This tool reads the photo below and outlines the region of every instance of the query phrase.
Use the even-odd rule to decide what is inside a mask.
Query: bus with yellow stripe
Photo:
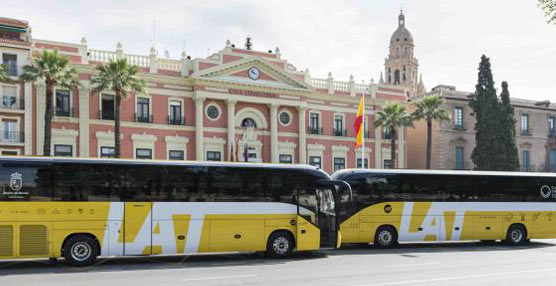
[[[352,195],[347,193],[340,196],[340,230],[342,234],[342,243],[373,243],[376,247],[385,248],[394,246],[399,242],[480,240],[486,242],[491,242],[499,240],[511,245],[522,245],[533,239],[556,238],[556,174],[540,173],[461,171],[387,170],[372,170],[357,169],[338,171],[332,175],[332,179],[346,181],[351,187]]]
[[[0,259],[35,258],[64,258],[68,264],[76,266],[92,265],[98,256],[157,255],[183,255],[212,252],[265,252],[272,257],[286,257],[294,251],[317,250],[322,247],[338,247],[340,240],[337,228],[337,189],[343,185],[332,181],[325,172],[310,166],[239,163],[215,163],[106,159],[43,158],[36,157],[0,157]]]

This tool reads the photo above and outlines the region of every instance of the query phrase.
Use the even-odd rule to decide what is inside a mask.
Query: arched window
[[[400,84],[400,70],[395,70],[394,75],[394,84]]]
[[[241,126],[245,128],[256,128],[257,126],[255,121],[251,118],[246,118],[242,120]]]

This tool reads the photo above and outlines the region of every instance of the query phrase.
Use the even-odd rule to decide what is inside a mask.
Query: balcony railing
[[[23,110],[25,105],[24,102],[23,98],[19,98],[19,100],[18,100],[13,97],[9,96],[6,96],[6,98],[2,97],[2,102],[0,106],[1,108],[6,109]],[[10,100],[11,98],[15,99],[15,100],[15,101]]]
[[[454,130],[466,130],[466,129],[463,124],[454,124],[453,127]]]
[[[321,135],[323,135],[323,128],[319,128],[310,126],[308,128],[308,134]]]
[[[17,131],[1,131],[0,141],[6,143],[4,142],[16,143],[23,142],[24,135],[23,132]]]
[[[343,137],[347,137],[347,129],[338,129],[334,128],[333,131],[333,135],[336,136]]]
[[[135,122],[147,123],[151,123],[153,122],[153,118],[152,114],[148,115],[142,114],[137,114],[136,112],[135,117]]]
[[[182,117],[178,118],[174,118],[170,116],[168,118],[168,124],[171,125],[185,125],[185,118]]]
[[[532,136],[533,134],[533,130],[530,128],[526,129],[521,129],[520,131],[520,135],[525,136]]]
[[[106,120],[114,120],[114,112],[112,111],[99,110],[99,119]]]
[[[57,108],[55,112],[55,116],[62,117],[76,117],[78,116],[75,112],[73,107],[69,109],[59,109]]]

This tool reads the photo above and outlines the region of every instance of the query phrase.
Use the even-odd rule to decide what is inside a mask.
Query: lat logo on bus
[[[543,198],[548,199],[552,197],[556,197],[556,187],[552,187],[547,185],[541,187],[540,193]]]
[[[11,174],[10,183],[10,187],[13,191],[17,191],[21,190],[22,186],[22,174],[16,172],[16,173]]]

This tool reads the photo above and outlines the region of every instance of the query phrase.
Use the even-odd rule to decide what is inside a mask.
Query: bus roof
[[[405,169],[346,169],[337,171],[331,175],[332,179],[341,180],[347,176],[353,174],[371,173],[378,174],[399,174],[444,175],[454,175],[469,176],[473,175],[478,176],[516,176],[539,177],[556,177],[556,173],[528,172],[518,172],[496,171],[480,171],[458,170],[427,170]]]
[[[20,161],[54,163],[106,163],[113,164],[136,165],[186,166],[238,167],[253,168],[278,169],[291,170],[299,170],[317,172],[322,174],[329,178],[331,177],[325,172],[323,170],[310,165],[298,164],[280,164],[258,163],[236,162],[209,162],[189,161],[167,160],[148,160],[126,159],[104,158],[75,158],[53,157],[27,156],[0,156],[0,161]]]

